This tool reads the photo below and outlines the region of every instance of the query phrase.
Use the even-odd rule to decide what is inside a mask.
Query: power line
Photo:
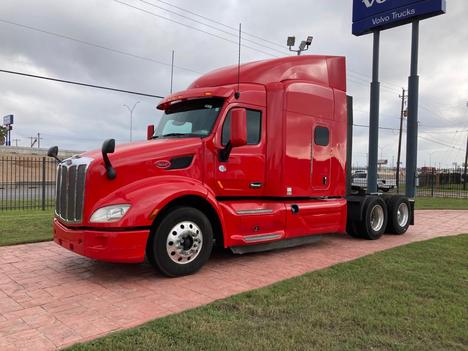
[[[238,28],[226,24],[219,21],[214,20],[210,18],[199,14],[182,7],[177,6],[168,2],[160,0],[155,0],[166,5],[177,9],[195,16],[217,24],[230,29],[237,32]],[[284,48],[284,46],[275,42],[269,40],[254,34],[247,32],[244,31],[243,34],[263,41],[276,46]]]
[[[209,35],[223,40],[235,44],[237,47],[238,42],[229,39],[202,29],[192,26],[182,22],[178,21],[172,19],[155,13],[147,10],[127,3],[119,0],[113,0],[113,1],[128,7],[150,15],[156,17],[175,23],[193,30],[195,30]],[[279,57],[277,56],[262,50],[246,45],[241,45],[244,47],[264,54],[268,56],[275,57]]]
[[[451,145],[432,139],[419,135],[418,137],[424,140],[438,144],[444,146],[451,148],[455,150],[464,151],[464,150],[460,148],[453,145]],[[383,127],[379,127],[379,129],[386,130],[395,131],[399,131],[399,129],[393,128]],[[369,127],[368,125],[354,124],[353,124],[353,126],[366,128],[370,128]]]
[[[443,131],[421,131],[422,133],[431,134],[452,134],[463,133],[468,132],[468,129],[463,129],[461,130]]]
[[[183,15],[171,10],[165,9],[166,8],[160,6],[144,0],[140,0],[140,2],[167,12],[171,14],[175,14],[176,15],[207,27],[221,32],[228,35],[232,36],[237,37],[238,34],[232,33],[228,31],[218,28],[217,27],[203,22],[189,17],[190,16]],[[285,54],[284,51],[281,51],[258,42],[247,38],[243,38],[243,41],[251,42],[252,43],[269,49],[270,50],[277,52],[283,55]]]
[[[458,151],[464,151],[462,152],[466,151],[458,147],[441,142],[430,138],[424,137],[420,135],[419,134],[419,138],[420,138],[427,141],[447,147]]]
[[[162,96],[144,93],[133,91],[97,85],[84,83],[75,81],[72,81],[55,78],[44,76],[30,74],[22,72],[5,70],[1,69],[0,68],[0,72],[10,74],[40,79],[52,81],[69,84],[105,90],[137,95],[142,96],[163,99],[164,97]]]
[[[386,127],[379,127],[379,129],[386,130],[395,131],[399,131],[399,129]],[[353,126],[366,128],[370,128],[369,127],[368,125],[354,124],[353,125]]]
[[[167,66],[171,66],[171,64],[151,58],[127,52],[121,50],[98,44],[76,38],[66,35],[46,30],[40,28],[11,21],[0,18],[0,22],[33,31],[71,41],[97,48],[108,51],[114,53],[155,63]],[[199,74],[203,73],[184,67],[180,66],[174,66],[182,70],[183,70]]]

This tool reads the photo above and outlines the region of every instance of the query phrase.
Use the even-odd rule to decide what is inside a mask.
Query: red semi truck
[[[346,95],[346,70],[344,57],[306,55],[254,62],[215,70],[197,79],[188,89],[166,97],[157,107],[164,112],[157,128],[149,125],[147,141],[115,146],[114,139],[105,140],[102,150],[83,153],[60,162],[58,166],[56,210],[54,221],[54,240],[60,245],[74,252],[94,259],[113,262],[142,262],[146,259],[165,275],[178,276],[195,272],[208,260],[214,244],[231,250],[235,253],[246,253],[296,245],[314,241],[319,234],[344,233],[367,239],[377,239],[384,233],[403,234],[414,220],[413,214],[414,202],[401,195],[352,194],[350,169],[352,146],[352,99]],[[49,149],[49,156],[57,157],[57,146]]]

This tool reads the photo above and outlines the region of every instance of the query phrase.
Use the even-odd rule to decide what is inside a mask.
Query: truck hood
[[[133,183],[161,176],[179,176],[201,181],[203,176],[201,164],[203,139],[199,138],[164,138],[116,146],[115,152],[108,155],[112,165],[116,172],[116,179],[108,179],[101,152],[97,150],[84,153],[77,157],[93,159],[87,169],[85,189],[85,205],[84,210],[85,218],[89,218],[94,211],[104,204],[127,203],[126,199],[127,195],[123,189]],[[189,162],[180,167],[168,167],[179,158],[188,158]],[[176,163],[180,166],[180,162]]]
[[[116,145],[115,152],[112,154],[108,154],[109,158],[114,166],[122,165],[126,163],[133,163],[150,159],[162,157],[166,157],[181,156],[185,153],[196,153],[202,144],[201,138],[162,138],[145,141]],[[81,154],[82,157],[89,157],[97,161],[102,161],[102,154],[100,150],[94,150]]]

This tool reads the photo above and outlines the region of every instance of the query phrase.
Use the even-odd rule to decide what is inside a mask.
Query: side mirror
[[[109,159],[107,154],[112,153],[114,153],[115,149],[115,139],[109,139],[105,140],[102,146],[102,152],[103,160],[105,165],[107,177],[111,180],[115,179],[116,175],[116,172],[111,163]]]
[[[56,158],[58,154],[58,146],[53,146],[49,148],[47,154],[48,157]]]
[[[151,140],[154,134],[155,130],[155,126],[153,125],[148,125],[147,128],[147,140]]]
[[[230,142],[232,147],[237,147],[242,146],[247,144],[247,124],[246,109],[242,108],[236,108],[231,111],[231,135]]]
[[[59,163],[63,161],[58,158],[58,146],[53,146],[49,148],[47,154],[48,157],[51,157],[57,160]]]
[[[115,149],[115,139],[109,139],[105,140],[102,146],[102,153],[105,154],[114,153]]]
[[[239,147],[247,144],[247,118],[246,109],[242,108],[236,108],[231,110],[230,133],[230,139],[227,144],[219,153],[219,160],[222,162],[227,162],[233,147]]]

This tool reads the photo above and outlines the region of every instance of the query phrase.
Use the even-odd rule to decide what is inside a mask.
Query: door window
[[[327,146],[329,143],[329,129],[325,127],[321,127],[319,126],[315,128],[314,135],[314,142],[316,145],[323,146]]]
[[[261,111],[247,109],[247,145],[255,145],[259,144],[261,137]],[[230,130],[231,114],[231,110],[226,117],[223,125],[222,134],[222,145],[226,145],[230,139]]]

